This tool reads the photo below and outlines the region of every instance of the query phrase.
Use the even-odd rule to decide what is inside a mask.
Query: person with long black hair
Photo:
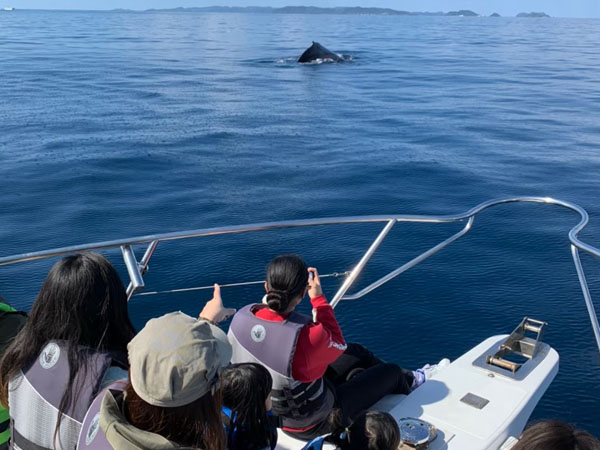
[[[10,406],[11,448],[71,449],[75,447],[84,416],[94,397],[109,382],[127,376],[127,345],[136,333],[128,315],[126,291],[117,272],[107,259],[98,254],[88,253],[65,257],[53,266],[43,284],[31,311],[29,320],[7,349],[0,362],[0,405]]]
[[[225,368],[221,376],[221,389],[223,404],[224,422],[227,435],[227,450],[271,450],[275,449],[277,442],[276,418],[271,411],[271,402],[272,378],[268,370],[260,364],[252,363],[243,363],[239,364],[233,364]]]
[[[396,364],[383,362],[361,345],[347,345],[333,311],[323,294],[317,269],[308,267],[298,255],[280,255],[268,264],[263,303],[245,306],[235,315],[228,334],[233,347],[232,363],[253,362],[265,365],[273,377],[273,390],[271,396],[274,411],[281,419],[283,431],[297,438],[308,440],[330,432],[328,417],[334,406],[340,409],[344,422],[349,423],[387,394],[406,394],[422,384],[436,368],[430,365],[416,371],[405,370]],[[307,292],[314,312],[312,317],[294,311]]]

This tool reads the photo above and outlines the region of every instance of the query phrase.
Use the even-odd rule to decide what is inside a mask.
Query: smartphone
[[[314,274],[313,272],[309,272],[309,279],[312,280],[314,279]]]

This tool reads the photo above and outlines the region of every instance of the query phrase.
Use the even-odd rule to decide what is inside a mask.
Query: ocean
[[[458,214],[491,198],[523,195],[550,196],[580,204],[590,213],[590,223],[580,236],[591,245],[600,246],[600,20],[558,19],[236,14],[161,12],[148,13],[0,10],[0,199],[2,256],[70,245],[171,231],[279,220],[376,214]],[[567,233],[579,220],[576,214],[554,206],[513,204],[496,207],[478,215],[472,231],[449,247],[360,300],[340,303],[336,312],[347,340],[362,342],[383,358],[413,369],[446,357],[455,358],[490,335],[509,333],[525,315],[549,322],[544,340],[559,351],[560,372],[531,418],[554,418],[573,423],[600,436],[600,359],[570,254]],[[297,252],[322,273],[341,272],[354,266],[382,226],[367,224],[266,232],[160,244],[151,262],[145,290],[161,290],[263,279],[266,263],[278,253]],[[397,224],[350,292],[379,278],[459,229],[459,224]],[[0,267],[0,293],[15,306],[29,308],[53,260]],[[138,329],[150,318],[178,309],[197,315],[211,291],[133,297],[129,310]],[[298,65],[294,61],[314,40],[352,60],[341,64]],[[260,285],[223,289],[225,304],[238,308],[262,297]],[[596,306],[600,310],[600,262],[584,254],[583,262]],[[342,280],[328,277],[322,285],[330,298]],[[119,252],[108,252],[107,256],[127,278]]]

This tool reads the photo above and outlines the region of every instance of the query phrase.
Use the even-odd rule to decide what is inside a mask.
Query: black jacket
[[[18,311],[5,311],[4,308],[0,308],[0,358],[10,343],[25,324],[27,317],[26,313]]]

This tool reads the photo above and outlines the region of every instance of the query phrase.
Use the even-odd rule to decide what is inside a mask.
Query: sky
[[[386,7],[400,10],[415,11],[448,11],[462,9],[469,9],[481,14],[487,15],[496,12],[504,16],[513,16],[520,12],[542,11],[554,17],[600,18],[600,0],[0,0],[0,6],[12,6],[18,9],[89,9],[96,10],[122,8],[141,10],[153,8],[164,8],[202,6],[272,6],[277,7],[293,5],[308,5],[326,7],[345,6]]]

